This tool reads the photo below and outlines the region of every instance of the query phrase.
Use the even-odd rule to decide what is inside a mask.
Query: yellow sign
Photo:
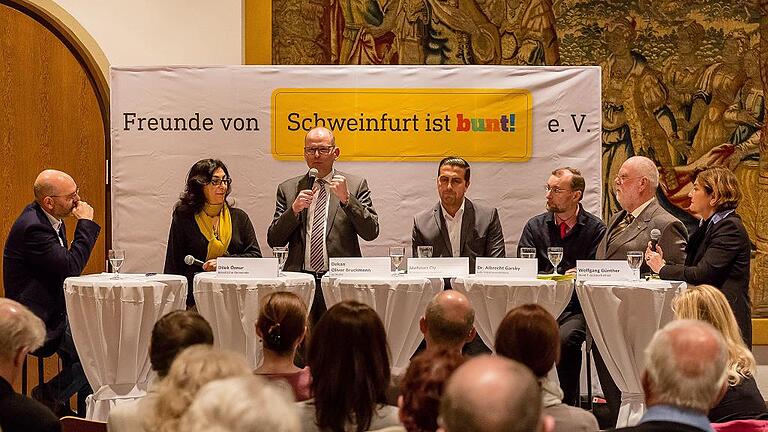
[[[273,157],[280,160],[303,160],[303,139],[310,129],[321,126],[333,131],[342,159],[360,161],[418,160],[438,160],[448,155],[457,155],[469,160],[521,162],[530,159],[532,152],[532,94],[526,89],[464,89],[444,88],[414,89],[321,89],[282,88],[273,90],[271,112]]]

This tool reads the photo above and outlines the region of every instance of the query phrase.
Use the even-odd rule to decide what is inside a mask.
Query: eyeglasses
[[[617,175],[614,179],[616,183],[620,185],[627,181],[635,179],[643,178],[642,176],[640,177],[630,177],[625,174],[621,174],[623,175]]]
[[[546,192],[550,192],[556,194],[558,194],[566,192],[570,192],[572,190],[567,189],[563,189],[558,187],[551,187],[548,185],[545,187],[546,191]]]
[[[73,200],[77,197],[79,196],[79,189],[78,187],[74,193],[73,193],[61,195],[48,195],[51,197],[64,197],[68,199],[69,200]]]
[[[335,147],[336,146],[330,146],[326,147],[304,147],[304,153],[307,155],[315,155],[313,154],[318,153],[321,155],[327,155],[331,154]]]
[[[232,179],[228,177],[220,178],[217,177],[213,177],[210,181],[209,183],[214,186],[218,186],[222,184],[223,184],[227,186],[231,185],[232,181]]]

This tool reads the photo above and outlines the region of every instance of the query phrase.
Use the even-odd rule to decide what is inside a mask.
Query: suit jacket
[[[35,202],[25,208],[15,222],[10,231],[5,246],[3,257],[3,279],[6,296],[23,304],[44,321],[47,329],[47,341],[63,334],[65,324],[66,308],[63,290],[64,278],[80,275],[88,260],[100,231],[99,225],[90,220],[81,219],[77,221],[74,238],[69,248],[61,246],[57,232],[52,226],[43,209]],[[64,235],[64,244],[67,245],[65,228],[61,224]]]
[[[59,420],[50,409],[38,402],[25,396],[15,393],[11,385],[1,377],[0,379],[0,428],[4,432],[58,432],[62,429]]]
[[[188,265],[183,261],[187,254],[205,262],[208,249],[208,241],[198,227],[194,214],[185,214],[174,211],[170,229],[164,269],[164,273],[182,275],[186,277],[188,282],[187,306],[195,305],[193,294],[193,281],[195,273],[203,271],[200,266]],[[262,257],[254,229],[248,215],[242,209],[229,207],[232,225],[232,236],[227,251],[227,256],[238,257]]]
[[[615,431],[630,432],[705,432],[704,430],[689,425],[668,421],[653,421],[642,423],[636,426],[615,429]]]
[[[347,205],[342,205],[336,195],[331,191],[328,206],[328,219],[326,225],[326,248],[328,257],[361,257],[358,236],[369,242],[378,237],[379,231],[378,217],[373,205],[366,179],[349,174],[337,171],[336,174],[345,176],[350,196]],[[304,263],[308,216],[306,211],[302,211],[298,216],[294,214],[291,207],[299,192],[308,188],[309,177],[305,174],[286,180],[277,187],[276,207],[273,220],[267,232],[267,240],[270,247],[289,245],[289,253],[284,268],[289,271],[300,271],[304,269]]]
[[[659,244],[663,251],[665,260],[670,263],[684,263],[686,255],[685,250],[687,238],[687,231],[682,222],[663,209],[655,198],[640,214],[614,241],[609,244],[609,240],[620,221],[624,219],[627,213],[624,209],[619,211],[610,219],[606,233],[597,250],[596,259],[601,260],[625,260],[628,251],[645,251],[650,240],[650,232],[654,229],[659,229],[661,233]],[[644,261],[639,272],[644,273],[651,273],[650,269]]]
[[[709,284],[721,289],[732,308],[745,342],[751,347],[751,305],[749,295],[749,287],[751,244],[740,217],[736,213],[732,213],[712,226],[706,221],[694,233],[689,240],[685,265],[670,262],[666,257],[666,249],[664,256],[667,263],[659,272],[660,276],[665,279],[682,280],[690,284]]]
[[[505,257],[505,248],[503,232],[497,209],[473,203],[470,199],[465,199],[463,219],[462,217],[460,257],[469,257],[470,272],[474,274],[476,257]],[[416,215],[413,220],[412,243],[413,256],[417,255],[417,246],[433,246],[433,257],[453,257],[452,248],[440,201],[433,208],[422,212]]]

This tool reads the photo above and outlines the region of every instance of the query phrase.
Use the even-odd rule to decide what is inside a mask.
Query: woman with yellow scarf
[[[222,256],[245,257],[262,257],[253,226],[248,216],[243,210],[233,207],[227,203],[232,181],[224,162],[214,159],[203,159],[194,164],[188,174],[185,190],[175,206],[170,229],[164,269],[164,273],[184,275],[188,280],[187,308],[195,304],[192,290],[194,274],[202,269],[200,265],[186,265],[184,259],[188,254],[203,262],[202,271],[216,271],[216,259]]]

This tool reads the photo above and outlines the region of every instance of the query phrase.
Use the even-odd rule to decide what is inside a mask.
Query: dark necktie
[[[310,268],[315,272],[319,272],[323,270],[324,264],[324,255],[323,250],[325,222],[325,217],[327,202],[327,192],[324,184],[324,180],[320,179],[317,181],[318,187],[313,217],[313,221],[311,229],[310,258]]]
[[[609,239],[608,244],[611,244],[621,233],[625,231],[628,226],[634,221],[634,217],[631,213],[627,213],[625,217],[619,222],[611,233]]]

